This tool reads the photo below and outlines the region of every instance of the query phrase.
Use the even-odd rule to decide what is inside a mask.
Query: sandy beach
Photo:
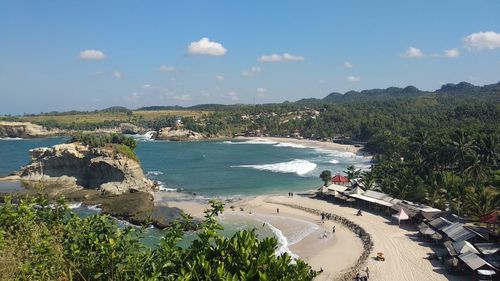
[[[324,149],[331,150],[343,151],[348,152],[359,153],[362,147],[357,147],[353,145],[341,144],[330,142],[313,140],[303,139],[290,138],[272,137],[238,137],[234,139],[241,140],[255,140],[257,139],[269,141],[283,143],[289,143],[302,145],[308,147]]]
[[[345,227],[332,221],[326,221],[322,223],[319,216],[298,209],[290,205],[306,207],[332,213],[347,218],[362,227],[371,235],[374,247],[364,266],[359,271],[361,275],[366,274],[364,269],[369,268],[370,280],[399,281],[411,281],[424,280],[428,281],[455,280],[467,280],[466,276],[457,276],[446,274],[440,262],[427,260],[428,253],[433,253],[429,243],[425,243],[418,239],[416,226],[409,224],[400,227],[392,222],[386,217],[376,214],[365,212],[363,216],[355,216],[356,209],[298,195],[293,197],[273,195],[265,195],[249,198],[227,204],[225,213],[232,212],[239,212],[240,207],[244,208],[246,213],[250,209],[254,215],[268,215],[284,217],[283,224],[286,224],[286,218],[300,219],[316,224],[318,229],[304,238],[299,242],[289,246],[290,251],[297,255],[308,263],[316,270],[323,269],[323,273],[318,276],[315,280],[337,280],[356,262],[363,250],[362,243],[358,236]],[[191,201],[181,201],[177,202],[168,202],[169,206],[178,207],[195,216],[199,217],[207,206]],[[376,261],[374,258],[377,252],[383,252],[386,257],[386,262]],[[273,220],[275,228],[287,227]],[[328,237],[324,239],[320,237],[326,230]],[[336,233],[332,234],[332,226],[336,225]],[[234,205],[236,210],[232,211],[228,205]],[[275,213],[277,208],[281,209],[279,214]]]

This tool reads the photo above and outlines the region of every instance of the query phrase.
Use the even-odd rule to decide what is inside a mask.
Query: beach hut
[[[490,234],[494,236],[500,236],[500,210],[495,210],[491,212],[480,217],[480,221],[481,223],[485,223]]]
[[[333,184],[342,185],[347,185],[349,183],[349,179],[347,177],[343,176],[336,174],[338,175],[333,176],[331,180]]]
[[[409,218],[409,217],[406,213],[402,207],[399,212],[395,214],[392,215],[392,217],[396,219],[398,221],[398,225],[400,225],[400,222],[403,220],[408,220]]]

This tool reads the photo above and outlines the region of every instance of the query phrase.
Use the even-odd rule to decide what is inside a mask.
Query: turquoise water
[[[136,150],[146,175],[152,179],[160,182],[164,189],[179,189],[186,193],[194,193],[204,198],[216,196],[221,197],[230,197],[278,193],[285,194],[290,191],[297,192],[319,187],[322,183],[318,176],[324,169],[332,170],[332,174],[340,173],[352,164],[360,168],[369,167],[369,159],[347,152],[316,149],[288,143],[278,143],[266,141],[223,141],[177,142],[152,141],[142,138]],[[316,225],[295,219],[269,216],[232,213],[221,218],[221,223],[225,228],[223,235],[230,236],[240,229],[256,228],[259,237],[276,236],[279,242],[278,253],[288,251],[287,246],[297,242],[316,229]],[[29,149],[37,147],[48,146],[64,142],[66,138],[48,138],[46,139],[18,140],[0,140],[0,176],[7,175],[30,162]],[[144,244],[154,247],[163,235],[162,230],[148,228],[143,239]],[[74,209],[81,217],[93,214],[97,211],[84,206]],[[12,191],[20,187],[14,183],[2,183],[0,187],[0,191]],[[187,234],[182,243],[187,244],[195,238],[195,234]],[[273,225],[279,225],[279,229]]]
[[[255,195],[271,193],[286,193],[290,191],[301,191],[316,188],[320,186],[319,174],[326,169],[331,170],[333,174],[342,172],[348,165],[355,165],[361,168],[369,165],[368,159],[348,152],[330,151],[304,147],[286,143],[276,143],[261,141],[225,141],[181,142],[147,141],[141,141],[136,149],[145,173],[152,179],[160,181],[165,188],[178,189],[206,197],[219,196],[223,197]],[[30,162],[28,150],[35,147],[48,146],[64,142],[65,138],[49,138],[45,139],[19,140],[0,140],[0,175],[6,175],[24,165]]]

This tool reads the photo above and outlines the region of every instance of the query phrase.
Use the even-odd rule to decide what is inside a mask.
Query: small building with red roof
[[[347,185],[349,183],[349,179],[347,177],[343,176],[336,174],[338,175],[333,176],[331,180],[333,184],[342,185]]]

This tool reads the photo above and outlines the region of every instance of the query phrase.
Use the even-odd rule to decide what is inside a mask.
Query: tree
[[[323,182],[324,182],[324,186],[328,186],[328,183],[332,181],[331,180],[332,176],[331,171],[327,170],[325,170],[321,172],[320,177]]]
[[[186,217],[176,220],[167,227],[159,245],[155,249],[148,248],[140,242],[144,229],[130,227],[120,228],[114,219],[106,215],[99,214],[83,218],[77,216],[65,207],[63,202],[49,204],[46,199],[22,200],[15,205],[8,197],[0,207],[0,279],[5,280],[138,280],[183,280],[187,281],[252,280],[312,280],[318,273],[299,258],[294,263],[287,253],[277,256],[275,252],[278,246],[277,238],[271,237],[259,239],[254,229],[239,231],[231,237],[224,237],[217,231],[223,228],[216,220],[216,216],[223,211],[223,204],[217,201],[210,201],[211,207],[205,211],[205,218],[201,223],[195,239],[186,247],[180,247],[179,242],[183,239],[185,220],[191,221]]]
[[[357,169],[352,165],[351,164],[344,172],[350,180],[357,178],[359,178],[359,177],[361,173],[361,169]]]

